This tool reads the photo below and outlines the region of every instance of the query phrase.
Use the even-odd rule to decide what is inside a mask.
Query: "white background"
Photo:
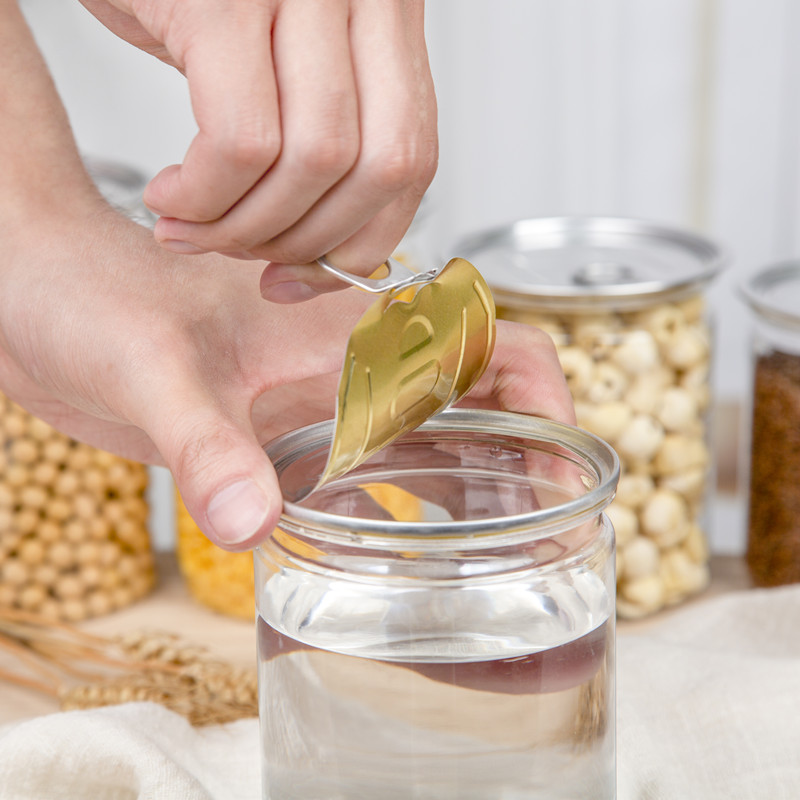
[[[749,389],[748,313],[735,294],[742,277],[768,262],[798,255],[798,191],[800,187],[800,3],[792,0],[427,0],[429,46],[440,107],[441,166],[431,191],[434,245],[443,248],[457,236],[523,217],[580,213],[633,215],[706,233],[731,253],[732,262],[710,290],[717,326],[715,386],[718,401],[746,407]],[[195,130],[183,77],[107,33],[75,0],[22,0],[22,5],[53,72],[83,153],[124,161],[150,176],[167,164],[179,162]],[[715,550],[737,551],[743,547],[741,513],[723,498],[711,537]],[[154,531],[158,543],[167,547],[172,530],[168,491],[159,491]],[[155,484],[165,487],[166,477],[158,474]]]

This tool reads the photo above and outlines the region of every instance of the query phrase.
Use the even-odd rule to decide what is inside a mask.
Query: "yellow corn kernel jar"
[[[189,514],[179,494],[176,489],[177,543],[177,554],[179,566],[188,588],[194,598],[215,611],[250,620],[254,618],[255,611],[252,552],[248,551],[242,552],[231,552],[218,547],[204,535]]]

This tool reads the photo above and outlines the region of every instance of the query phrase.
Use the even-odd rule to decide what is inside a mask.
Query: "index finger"
[[[220,218],[253,187],[277,159],[281,148],[281,125],[278,94],[271,49],[272,12],[255,3],[246,19],[238,20],[235,14],[221,12],[211,3],[202,16],[202,29],[186,24],[186,42],[180,48],[198,131],[187,151],[182,164],[167,167],[152,179],[144,194],[145,204],[160,216],[198,222],[212,221]]]

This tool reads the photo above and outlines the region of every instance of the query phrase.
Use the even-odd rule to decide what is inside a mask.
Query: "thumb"
[[[244,550],[254,547],[266,538],[276,525],[282,509],[282,499],[276,473],[256,437],[248,416],[238,419],[212,404],[204,406],[195,405],[166,428],[162,437],[151,431],[151,436],[173,476],[186,508],[205,535],[219,546],[229,550]]]

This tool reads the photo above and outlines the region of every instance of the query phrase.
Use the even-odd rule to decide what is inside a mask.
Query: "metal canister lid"
[[[800,261],[787,261],[770,266],[755,274],[741,286],[741,291],[746,301],[762,318],[783,327],[800,329]]]
[[[534,302],[546,302],[549,307],[573,307],[606,302],[617,308],[634,307],[666,293],[696,290],[712,280],[726,261],[725,255],[716,244],[696,234],[633,218],[587,216],[526,219],[465,238],[454,247],[454,253],[472,262],[483,275],[494,292],[497,302],[509,305],[528,305]]]

